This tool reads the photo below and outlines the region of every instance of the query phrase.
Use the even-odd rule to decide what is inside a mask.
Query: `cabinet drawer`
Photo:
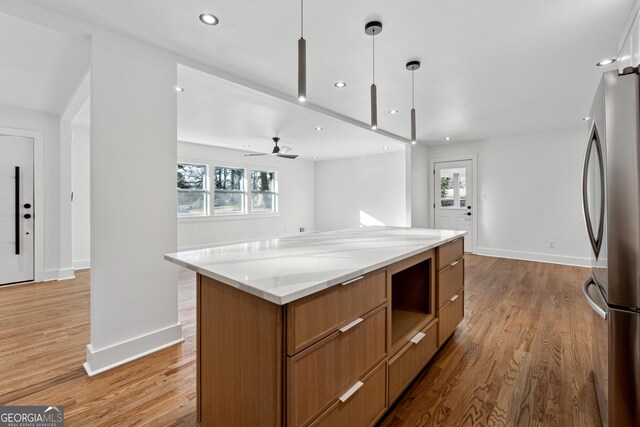
[[[447,266],[464,255],[464,237],[460,238],[445,244],[437,248],[437,252],[436,261],[437,269],[439,270]]]
[[[287,358],[287,379],[288,426],[299,426],[305,424],[325,411],[342,394],[369,370],[386,358],[386,329],[387,309],[385,305],[362,317],[363,320],[343,332],[339,330],[316,344],[292,357]]]
[[[386,279],[385,270],[366,275],[361,279],[342,285],[337,285],[321,293],[290,303],[287,307],[287,353],[291,356],[354,320],[387,300]]]
[[[386,362],[383,362],[376,368],[362,379],[347,389],[325,413],[311,425],[314,427],[359,426],[365,427],[373,425],[387,409],[386,402]]]
[[[438,276],[437,280],[438,286],[438,308],[442,307],[446,303],[464,287],[464,258],[462,258],[438,272]]]
[[[438,345],[440,346],[454,331],[464,317],[464,290],[462,290],[452,297],[439,311],[438,338]]]
[[[420,340],[416,343],[411,341],[402,348],[389,362],[389,403],[392,403],[427,363],[435,353],[437,349],[437,321],[432,322],[412,339],[415,340]]]

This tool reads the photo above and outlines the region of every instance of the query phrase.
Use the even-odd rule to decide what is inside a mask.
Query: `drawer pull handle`
[[[459,295],[455,294],[457,295],[455,295],[449,300],[452,302],[456,300],[457,298],[458,300]]]
[[[340,396],[339,400],[343,403],[347,401],[352,395],[364,385],[364,383],[360,381],[358,381],[348,390],[341,396]]]
[[[364,276],[359,276],[355,278],[342,283],[343,286],[346,285],[353,283],[360,280],[364,278]]]
[[[418,344],[426,335],[426,334],[422,332],[418,332],[410,341],[415,344]]]
[[[345,332],[362,322],[363,322],[364,319],[362,318],[358,318],[343,327],[339,329],[339,331],[344,333]]]
[[[460,261],[456,261],[451,264],[450,265],[451,267],[456,266],[459,262]]]

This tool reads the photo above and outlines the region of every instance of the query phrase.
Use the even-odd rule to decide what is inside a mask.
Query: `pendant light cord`
[[[415,70],[413,68],[411,73],[412,77],[412,108],[415,108],[415,96],[414,79],[414,74]]]
[[[301,0],[301,10],[300,8],[301,14],[301,38],[303,38],[304,32],[304,0]]]
[[[372,38],[372,49],[373,53],[372,58],[373,80],[373,84],[375,84],[375,29],[373,29]]]

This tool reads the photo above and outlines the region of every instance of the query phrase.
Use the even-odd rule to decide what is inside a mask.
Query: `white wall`
[[[60,118],[51,115],[30,110],[0,104],[0,127],[11,128],[39,132],[43,135],[44,149],[42,162],[44,206],[34,206],[37,212],[44,217],[44,229],[35,231],[42,234],[43,247],[35,249],[41,254],[41,259],[36,261],[36,273],[41,273],[35,277],[40,280],[49,280],[65,277],[65,273],[61,273],[61,250],[60,227],[61,218],[60,167]]]
[[[178,246],[181,250],[228,242],[299,233],[300,227],[304,227],[306,232],[314,231],[314,163],[303,159],[289,160],[270,156],[258,157],[245,157],[246,152],[184,142],[178,142],[178,157],[179,161],[203,162],[212,165],[247,166],[261,166],[277,171],[279,194],[279,213],[275,215],[255,215],[239,217],[213,218],[178,218]],[[173,187],[175,189],[175,177]]]
[[[428,185],[429,181],[429,167],[428,150],[427,146],[418,144],[411,147],[411,226],[415,228],[431,228],[430,220],[429,197]]]
[[[177,249],[176,194],[177,95],[174,87],[177,77],[177,65],[174,55],[150,45],[122,36],[97,30],[92,39],[90,152],[91,196],[91,342],[88,346],[85,368],[91,375],[169,345],[182,341],[182,328],[178,321],[177,268],[163,259],[163,255]]]
[[[72,262],[75,269],[90,267],[90,145],[90,128],[83,126],[73,126],[72,131],[71,156],[71,187],[74,197],[72,204]]]
[[[583,220],[581,193],[581,176],[587,133],[587,128],[579,128],[462,143],[456,143],[429,147],[429,158],[460,157],[476,153],[478,157],[478,195],[486,195],[486,200],[477,201],[478,228],[478,253],[482,254],[581,265],[589,265],[589,246]],[[555,249],[548,248],[549,241],[555,242]]]
[[[358,227],[362,224],[373,225],[406,226],[406,172],[405,151],[377,155],[318,162],[316,163],[315,172],[316,193],[315,198],[315,227],[317,231],[327,231]]]

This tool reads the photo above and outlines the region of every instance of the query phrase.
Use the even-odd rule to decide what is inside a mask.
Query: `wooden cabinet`
[[[442,345],[453,333],[458,325],[464,317],[464,290],[461,290],[458,294],[454,295],[439,311],[438,338],[438,346]]]
[[[368,371],[386,358],[386,306],[383,306],[360,318],[363,320],[346,329],[338,330],[328,337],[298,354],[288,358],[288,426],[304,425],[323,412],[338,398],[356,384],[359,379]]]
[[[199,274],[197,292],[197,419],[201,426],[342,426],[373,426],[393,402],[397,400],[455,329],[464,316],[464,240],[460,238],[315,294],[281,306]]]
[[[315,427],[360,426],[372,426],[379,420],[386,411],[388,407],[386,397],[386,375],[387,367],[386,362],[382,362],[372,371],[355,384],[335,401],[332,406],[311,425]]]
[[[290,356],[296,353],[354,320],[388,300],[384,269],[361,277],[338,286],[333,287],[323,292],[293,302],[287,305],[287,352]]]
[[[437,342],[437,326],[438,320],[434,320],[414,336],[389,362],[388,378],[389,402],[390,406],[428,362],[435,353],[438,347]]]

